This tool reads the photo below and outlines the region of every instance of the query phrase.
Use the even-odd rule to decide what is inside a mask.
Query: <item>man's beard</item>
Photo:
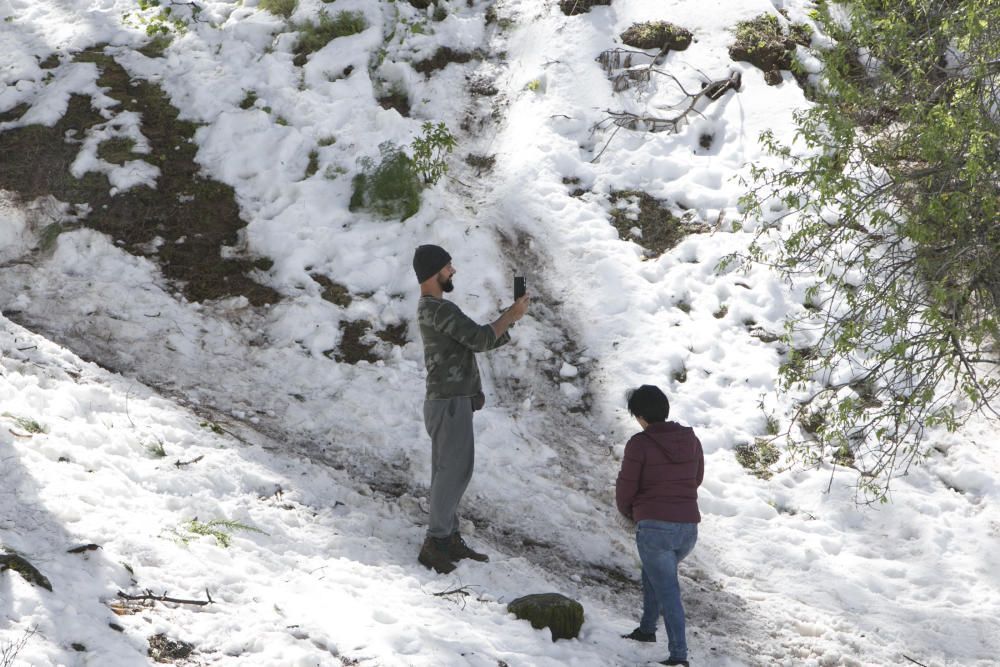
[[[449,292],[453,291],[454,287],[453,283],[451,278],[449,278],[445,281],[440,283],[443,292],[449,293]]]

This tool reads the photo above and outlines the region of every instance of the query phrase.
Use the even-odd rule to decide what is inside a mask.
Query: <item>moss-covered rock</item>
[[[682,51],[688,48],[692,42],[693,36],[689,30],[665,21],[651,21],[634,24],[619,35],[624,44],[641,49],[652,49]]]
[[[776,14],[762,14],[753,19],[739,22],[734,30],[736,40],[729,50],[732,60],[748,62],[765,72],[765,81],[770,85],[775,85],[783,81],[779,70],[791,70],[796,44],[794,40],[785,33]]]
[[[39,586],[47,590],[52,591],[52,585],[46,577],[26,559],[18,554],[0,554],[0,572],[10,569],[20,574],[25,580],[34,585]]]
[[[584,620],[584,609],[580,603],[558,593],[547,593],[545,594],[533,594],[519,598],[509,603],[507,609],[519,619],[529,621],[534,629],[549,628],[553,640],[577,638]]]

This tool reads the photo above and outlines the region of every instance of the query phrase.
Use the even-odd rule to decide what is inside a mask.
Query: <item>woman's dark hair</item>
[[[664,422],[669,414],[669,402],[665,394],[657,387],[653,385],[643,385],[635,389],[631,390],[627,393],[627,406],[631,415],[642,418],[648,423]]]

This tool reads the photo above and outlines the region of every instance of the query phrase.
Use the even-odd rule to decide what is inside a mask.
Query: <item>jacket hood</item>
[[[687,463],[697,460],[700,454],[701,444],[694,432],[693,428],[681,425],[675,422],[651,423],[643,433],[656,441],[660,448],[672,463]]]

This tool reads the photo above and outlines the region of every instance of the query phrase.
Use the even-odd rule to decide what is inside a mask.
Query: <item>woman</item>
[[[704,459],[701,443],[691,428],[666,420],[669,413],[669,401],[657,386],[644,385],[628,393],[628,410],[644,430],[628,440],[616,485],[616,501],[619,512],[635,523],[637,547],[642,565],[643,612],[639,627],[624,638],[653,643],[659,615],[664,618],[668,639],[669,658],[659,664],[689,666],[684,614],[678,579],[678,563],[691,552],[696,542],[700,514],[697,503],[697,488],[704,478]]]

